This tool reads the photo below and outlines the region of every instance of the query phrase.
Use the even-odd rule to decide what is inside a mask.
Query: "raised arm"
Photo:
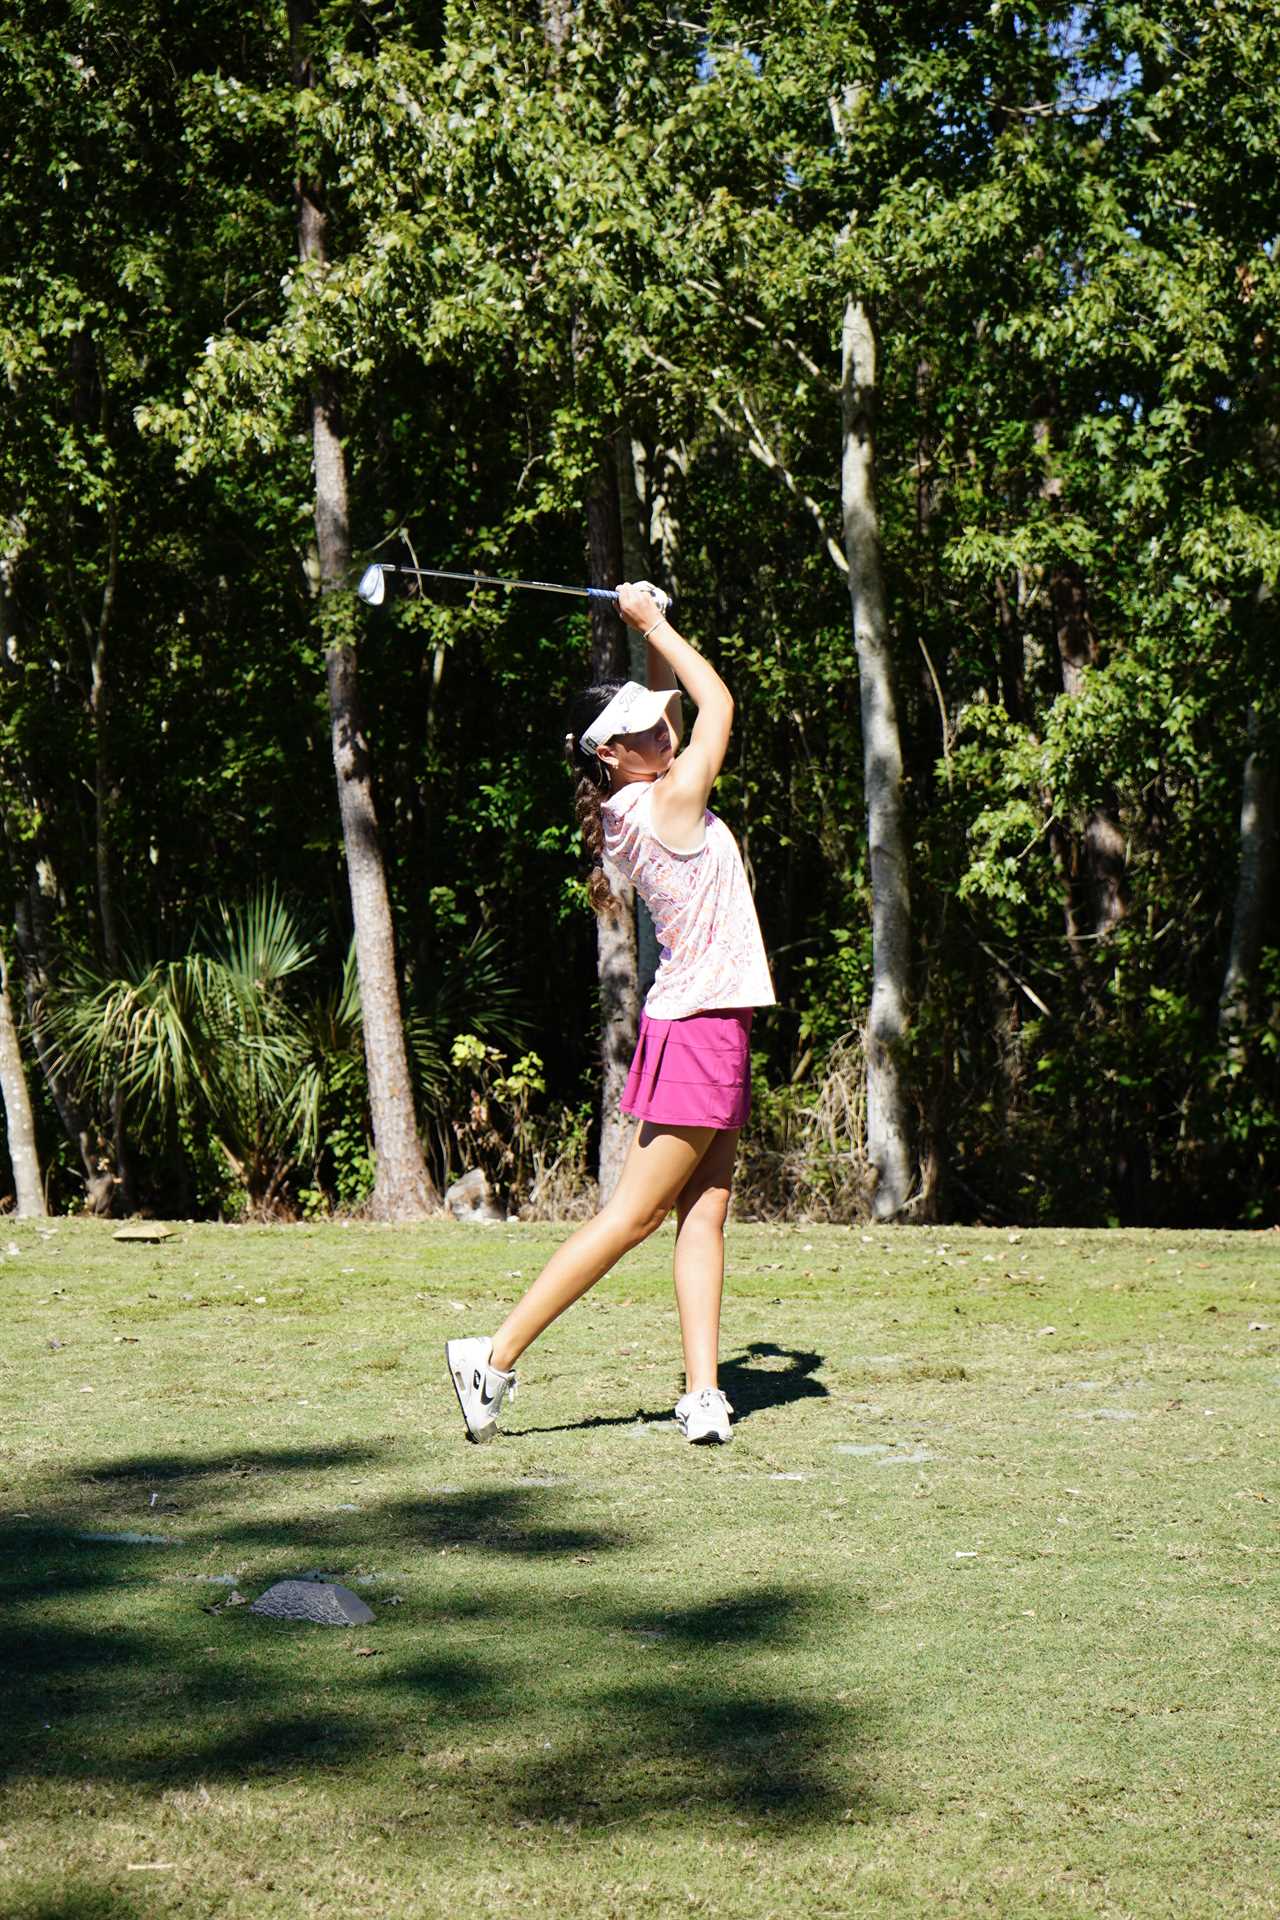
[[[677,847],[699,843],[703,830],[703,817],[709,795],[725,758],[733,719],[733,697],[713,667],[676,631],[645,590],[625,584],[618,588],[619,610],[626,623],[644,635],[651,656],[655,656],[690,697],[698,712],[688,742],[654,789],[652,819],[660,838]]]
[[[645,683],[650,689],[679,691],[679,683],[672,667],[649,639],[645,642]],[[673,701],[668,708],[668,724],[672,735],[674,748],[678,751],[683,733],[683,720],[680,701]]]

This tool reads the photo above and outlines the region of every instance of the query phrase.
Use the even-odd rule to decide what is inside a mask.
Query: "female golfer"
[[[687,1385],[674,1417],[690,1442],[727,1442],[732,1411],[717,1378],[724,1228],[739,1132],[750,1106],[749,1040],[753,1009],[775,999],[758,923],[737,846],[706,803],[727,751],[733,715],[732,697],[714,669],[670,624],[642,585],[618,588],[619,612],[648,641],[648,687],[611,682],[589,688],[574,702],[565,750],[578,777],[577,812],[593,867],[589,894],[597,913],[616,908],[601,862],[606,854],[644,899],[654,921],[661,952],[621,1107],[640,1122],[615,1191],[598,1214],[564,1242],[493,1336],[449,1340],[445,1355],[471,1441],[491,1441],[502,1402],[515,1385],[514,1364],[536,1336],[677,1209],[674,1271]],[[698,709],[688,745],[678,753],[679,685]]]

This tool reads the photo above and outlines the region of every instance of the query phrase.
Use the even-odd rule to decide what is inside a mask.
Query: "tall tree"
[[[874,478],[874,414],[877,387],[875,331],[865,302],[853,295],[846,303],[842,332],[842,432],[841,505],[862,713],[863,761],[872,915],[872,989],[866,1029],[867,1156],[876,1177],[871,1206],[876,1219],[891,1220],[901,1215],[909,1200],[912,1174],[905,1061],[911,966],[911,913],[902,760]]]
[[[1259,706],[1250,707],[1248,722],[1248,749],[1243,770],[1239,833],[1239,871],[1231,922],[1229,952],[1218,1005],[1218,1032],[1230,1055],[1240,1059],[1243,1031],[1256,1008],[1259,963],[1272,902],[1280,844],[1280,767],[1276,753],[1265,738]]]
[[[436,1202],[419,1140],[401,1011],[392,920],[376,812],[370,756],[360,710],[352,594],[347,462],[343,443],[339,382],[334,366],[321,364],[311,369],[307,397],[314,461],[319,623],[324,642],[333,760],[336,773],[355,935],[370,1107],[377,1164],[371,1211],[376,1219],[409,1220],[423,1217]],[[295,182],[299,260],[312,287],[322,288],[329,262],[329,216],[323,184],[305,158]],[[294,85],[303,96],[313,93],[317,79],[311,35],[315,13],[308,0],[289,0],[288,19]]]
[[[648,496],[648,477],[651,461],[644,444],[624,429],[615,436],[615,445],[623,575],[627,580],[650,580],[661,585],[660,574],[671,580],[666,552],[675,549],[675,527],[665,498],[661,505],[661,523],[666,536],[662,565],[656,568],[649,534],[654,515]],[[637,1000],[641,1005],[657,971],[659,952],[653,920],[643,900],[636,896],[634,903],[637,963]],[[649,667],[646,646],[638,632],[627,629],[628,676],[645,685]]]
[[[620,1112],[620,1104],[639,1027],[640,1007],[636,903],[635,892],[612,862],[605,860],[605,870],[618,910],[597,917],[596,928],[601,1070],[600,1129],[597,1174],[601,1198],[608,1199],[620,1178],[635,1124]],[[624,575],[623,540],[616,461],[611,441],[603,442],[590,480],[586,500],[587,547],[590,584],[613,588]],[[609,602],[591,602],[591,680],[625,678],[630,668],[623,625]]]
[[[809,36],[795,19],[773,20],[762,51],[749,59],[733,44],[717,52],[735,119],[747,130],[735,185],[743,203],[728,216],[720,201],[696,231],[711,263],[692,284],[710,302],[682,384],[691,393],[700,388],[709,419],[775,478],[809,517],[821,551],[845,579],[860,697],[867,884],[871,923],[869,995],[865,1008],[866,1156],[873,1176],[872,1207],[878,1219],[899,1218],[911,1198],[913,1179],[907,1046],[913,956],[906,797],[896,689],[894,622],[885,586],[882,526],[876,490],[877,343],[871,291],[861,281],[877,278],[877,265],[855,241],[890,159],[883,131],[866,112],[873,61],[865,21],[852,18]],[[839,469],[811,480],[796,467],[812,460],[811,443],[794,417],[796,393],[834,401],[841,453]],[[786,196],[809,187],[808,171],[816,175],[799,233]],[[834,151],[819,156],[811,145],[820,116],[834,135]],[[834,338],[840,355],[838,381],[823,369]],[[672,377],[678,370],[665,356],[660,363]],[[838,510],[841,539],[830,530]]]
[[[43,1217],[47,1212],[39,1163],[29,1092],[9,992],[9,973],[4,943],[0,940],[0,1099],[3,1103],[6,1139],[15,1185],[16,1210],[18,1217]]]

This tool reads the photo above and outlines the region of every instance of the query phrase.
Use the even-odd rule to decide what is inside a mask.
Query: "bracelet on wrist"
[[[652,633],[665,622],[666,616],[661,613],[657,620],[653,623],[649,629],[642,631],[641,638],[647,640]]]

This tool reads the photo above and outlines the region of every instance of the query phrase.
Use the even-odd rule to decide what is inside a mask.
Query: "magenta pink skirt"
[[[754,1008],[732,1008],[704,1012],[673,1020],[652,1019],[642,1013],[638,1042],[621,1102],[621,1110],[639,1119],[665,1125],[735,1129],[745,1124],[750,1108],[750,1035]]]

